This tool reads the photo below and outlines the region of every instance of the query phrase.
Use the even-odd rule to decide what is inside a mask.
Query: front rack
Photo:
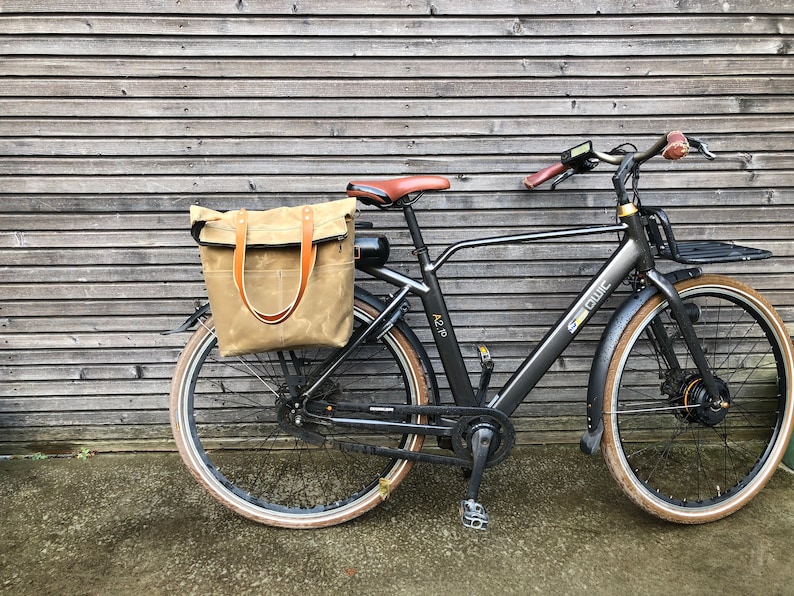
[[[744,261],[765,259],[773,256],[770,251],[723,242],[715,241],[689,241],[679,242],[675,239],[670,222],[666,214],[661,208],[649,207],[641,207],[640,211],[645,220],[646,227],[650,241],[656,246],[659,257],[675,261],[684,264],[702,264]],[[665,232],[663,237],[660,227]]]

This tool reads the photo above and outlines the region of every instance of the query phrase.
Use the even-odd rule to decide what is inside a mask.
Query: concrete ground
[[[10,594],[428,594],[675,594],[794,594],[794,475],[782,467],[752,503],[726,520],[703,526],[678,526],[652,519],[628,502],[611,479],[600,455],[585,457],[576,446],[519,447],[505,464],[488,471],[481,495],[492,517],[487,533],[463,529],[456,511],[466,483],[457,469],[418,465],[390,500],[364,516],[342,526],[312,531],[278,530],[247,521],[216,504],[189,475],[176,454],[101,454],[89,459],[8,460],[0,462],[0,592]]]

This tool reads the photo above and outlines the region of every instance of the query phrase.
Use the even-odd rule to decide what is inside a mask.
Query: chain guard
[[[346,452],[360,453],[379,456],[463,467],[470,467],[473,460],[469,446],[470,438],[475,431],[485,427],[493,430],[496,447],[489,455],[485,465],[488,467],[501,463],[509,454],[515,444],[515,430],[510,418],[501,411],[490,408],[479,407],[388,405],[391,415],[400,415],[421,414],[430,418],[437,417],[461,417],[448,429],[455,457],[385,447],[349,441],[340,441],[309,428],[319,429],[323,422],[314,422],[306,425],[296,424],[296,416],[301,415],[285,404],[279,407],[278,418],[281,429],[299,439],[316,446],[328,446]],[[328,404],[335,412],[344,411],[366,411],[371,413],[377,405],[362,406],[357,404]],[[314,402],[311,406],[323,408],[327,406],[321,402]],[[330,425],[334,425],[334,418],[330,416],[324,420]],[[434,425],[434,429],[443,428]]]

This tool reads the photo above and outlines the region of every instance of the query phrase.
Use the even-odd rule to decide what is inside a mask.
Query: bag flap
[[[265,211],[249,211],[246,243],[249,248],[277,246],[299,245],[302,227],[301,220],[301,206],[297,207],[281,207]],[[191,232],[194,238],[200,245],[219,246],[235,246],[235,218],[237,211],[220,212],[193,204],[190,209],[191,225]],[[356,209],[356,198],[348,198],[340,200],[311,205],[314,212],[314,223],[313,242],[346,237],[348,233],[348,224],[354,217]]]

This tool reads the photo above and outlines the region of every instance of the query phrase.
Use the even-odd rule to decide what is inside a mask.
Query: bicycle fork
[[[663,294],[671,308],[672,314],[681,333],[688,350],[691,355],[700,375],[703,384],[712,400],[722,401],[720,390],[708,363],[699,340],[695,332],[692,319],[682,300],[672,283],[654,268],[644,273],[648,280]],[[669,350],[660,345],[670,368],[680,369],[680,365],[675,360],[675,355]],[[664,338],[658,338],[661,343]]]

